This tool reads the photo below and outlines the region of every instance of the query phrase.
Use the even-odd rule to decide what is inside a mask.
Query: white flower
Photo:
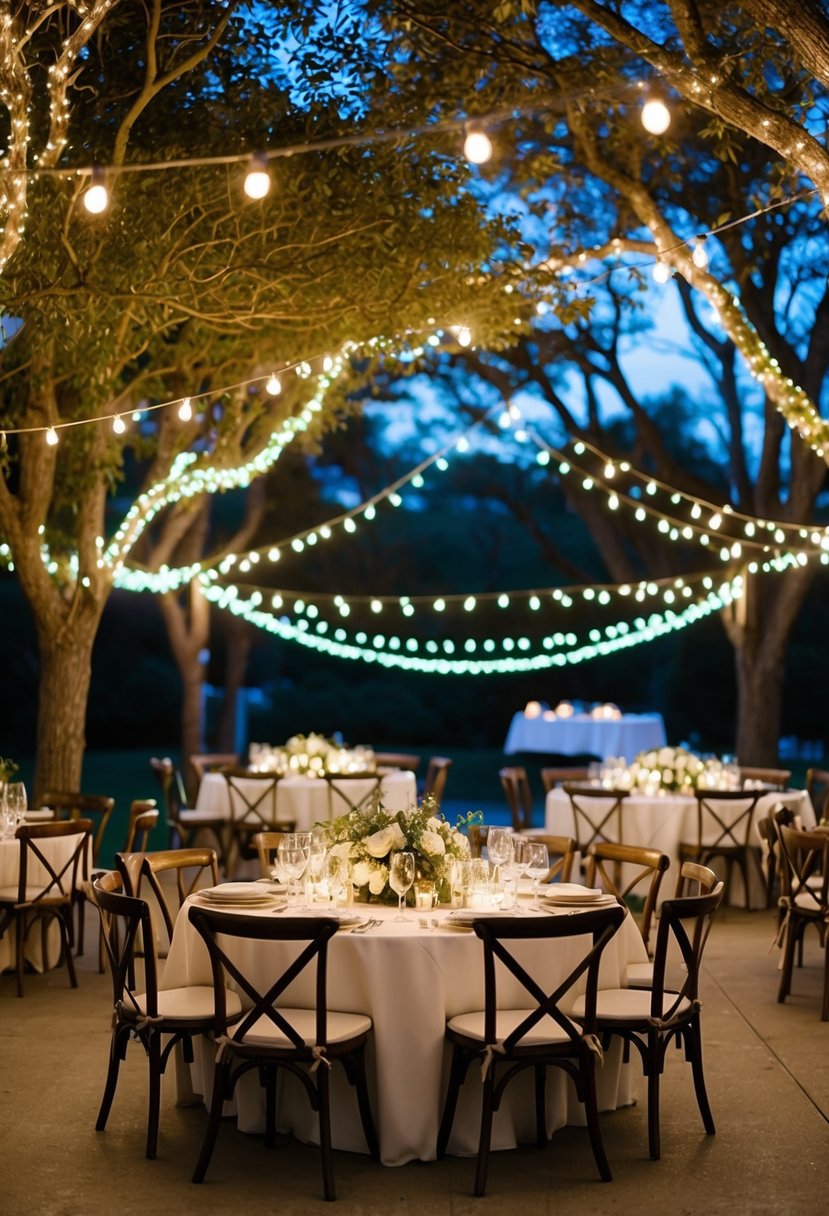
[[[439,833],[444,825],[437,817],[433,816],[427,820],[425,827],[429,831],[435,833]]]
[[[658,766],[665,767],[671,765],[674,760],[674,749],[668,747],[664,747],[659,750],[657,760]]]
[[[352,856],[353,844],[350,840],[334,844],[329,850],[329,855],[349,860]]]
[[[362,845],[365,850],[370,856],[378,859],[387,855],[391,849],[392,843],[392,837],[389,825],[363,838]]]
[[[389,869],[383,865],[372,869],[368,882],[370,894],[377,895],[382,894],[388,880]]]
[[[657,755],[656,751],[650,751],[641,755],[639,758],[644,767],[651,769],[657,766]]]
[[[362,860],[352,866],[352,882],[355,887],[363,887],[370,883],[372,876],[376,871],[374,867],[368,861]]]
[[[468,837],[463,833],[454,829],[451,834],[451,844],[458,854],[463,857],[469,856],[470,852],[470,846]]]
[[[435,831],[425,830],[421,836],[421,846],[426,855],[439,856],[444,854],[446,850],[445,842],[440,834]]]
[[[664,768],[661,773],[661,780],[664,786],[670,786],[674,781],[674,771],[668,768]]]

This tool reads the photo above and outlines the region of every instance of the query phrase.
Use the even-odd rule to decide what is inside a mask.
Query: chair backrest
[[[785,790],[791,778],[791,770],[759,767],[748,767],[740,765],[740,776],[742,781],[757,781],[779,790]]]
[[[677,880],[674,898],[680,898],[690,895],[708,894],[714,889],[718,881],[717,875],[710,867],[689,860],[682,863]]]
[[[489,825],[479,824],[471,824],[467,826],[466,831],[470,846],[470,854],[472,858],[480,858],[482,854],[483,849],[486,845],[489,829]]]
[[[269,771],[256,771],[245,769],[223,768],[221,772],[227,786],[230,821],[234,828],[243,828],[247,831],[267,830],[276,827],[278,808],[278,787],[282,774]]]
[[[383,773],[326,773],[323,778],[327,784],[329,816],[332,819],[352,811],[365,810],[380,793]]]
[[[95,826],[92,848],[93,864],[97,864],[105,831],[114,810],[115,802],[113,797],[70,791],[58,791],[45,793],[40,801],[41,805],[53,809],[56,820],[85,818],[91,820]]]
[[[520,994],[510,993],[509,1006],[528,1010],[527,1015],[503,1041],[504,1048],[509,1051],[522,1045],[522,1039],[545,1017],[552,1019],[576,1048],[583,1036],[595,1033],[598,976],[602,953],[624,920],[625,912],[618,904],[572,916],[523,918],[496,917],[473,921],[474,930],[484,945],[484,1039],[486,1044],[495,1044],[499,981],[504,978],[497,964],[502,964],[513,981],[518,981]],[[555,950],[554,941],[564,938],[591,935],[592,944],[565,977],[559,980],[551,993],[542,988],[538,978],[529,972],[510,949],[511,944],[526,941],[549,940],[551,953]],[[566,1013],[576,996],[583,993],[586,1005],[583,1024],[576,1024]]]
[[[20,855],[18,885],[18,902],[36,904],[44,901],[51,905],[71,902],[75,890],[88,880],[88,865],[90,842],[94,825],[90,819],[75,818],[68,820],[19,825],[15,833],[20,845]],[[49,850],[44,851],[42,845],[45,841],[72,837],[76,838],[71,844],[71,851],[59,861],[49,857]],[[33,898],[27,898],[27,888],[39,888]]]
[[[218,771],[224,768],[236,768],[239,764],[238,753],[208,753],[206,754],[197,754],[189,756],[189,762],[195,773],[199,784],[206,772]]]
[[[710,893],[664,900],[660,908],[654,953],[650,1017],[655,1026],[664,1026],[685,1019],[688,1014],[687,1002],[696,1003],[698,999],[700,965],[714,916],[722,900],[723,883],[719,881]],[[672,968],[668,978],[669,956],[674,958],[677,948],[681,959],[681,966]],[[671,985],[666,990],[666,980]]]
[[[695,794],[697,805],[696,828],[696,846],[705,848],[706,853],[712,853],[718,850],[730,851],[747,848],[750,843],[757,802],[763,794],[763,790],[714,790],[696,789]]]
[[[221,911],[191,905],[188,914],[191,922],[206,944],[210,958],[213,978],[217,1035],[230,1033],[235,1046],[244,1045],[245,1037],[261,1018],[270,1023],[298,1050],[306,1050],[302,1037],[279,1011],[279,999],[306,969],[310,967],[313,977],[313,997],[308,1006],[316,1012],[316,1048],[324,1049],[327,1043],[327,946],[339,927],[336,919],[321,917],[304,918],[260,917],[228,914]],[[251,961],[251,951],[232,950],[237,941],[272,941],[296,943],[298,949],[284,968],[261,968]],[[236,1015],[230,1028],[226,1005],[226,986],[229,982],[240,994],[245,1011],[241,1019]],[[261,1053],[261,1028],[255,1045],[251,1045],[252,1054]]]
[[[598,881],[604,890],[614,895],[622,904],[626,904],[634,891],[647,881],[648,885],[645,895],[639,927],[644,943],[650,955],[650,930],[662,880],[671,863],[670,857],[656,849],[605,842],[595,842],[588,847],[585,882],[588,887],[595,887]]]
[[[252,838],[252,842],[257,851],[261,877],[270,879],[279,845],[286,833],[279,831],[263,831],[255,834]]]
[[[619,844],[623,842],[622,808],[629,791],[565,783],[563,788],[570,802],[573,822],[573,835],[581,852],[586,854],[591,844],[601,841]]]
[[[180,812],[187,807],[187,796],[183,778],[180,772],[169,757],[162,758],[152,757],[150,763],[153,773],[161,788],[167,814],[168,821],[174,823],[178,820]]]
[[[138,886],[134,893],[140,897],[145,886],[159,907],[168,943],[172,940],[174,924],[178,912],[188,896],[206,884],[206,878],[213,887],[219,884],[218,864],[216,851],[211,848],[184,848],[144,854],[141,861]],[[175,877],[175,903],[173,892],[161,876],[172,873]],[[157,931],[154,938],[159,945],[159,953],[164,954],[163,938]]]
[[[575,854],[577,850],[577,844],[574,838],[560,835],[553,835],[532,832],[525,836],[528,840],[541,842],[546,846],[550,860],[550,868],[547,875],[542,881],[548,883],[557,881],[566,882],[570,881]]]
[[[98,877],[91,886],[101,915],[103,945],[110,971],[113,988],[113,1003],[116,1010],[120,1005],[126,1012],[139,1013],[139,1004],[136,998],[137,992],[143,994],[142,1005],[147,1017],[156,1017],[158,1013],[158,989],[156,956],[153,950],[145,950],[144,943],[153,941],[150,910],[145,900],[124,893],[122,876],[116,872],[108,872]],[[142,977],[137,981],[134,963],[137,956],[143,957]]]
[[[523,831],[531,827],[533,803],[532,792],[526,770],[523,766],[509,766],[499,769],[499,776],[510,813],[513,830]]]
[[[421,762],[421,757],[416,754],[388,752],[374,752],[375,764],[379,767],[397,769],[416,772]]]
[[[541,772],[541,777],[545,793],[549,793],[554,788],[568,783],[587,782],[589,778],[589,769],[585,767],[573,766],[575,767],[542,767]]]
[[[796,906],[800,912],[825,918],[829,915],[829,834],[823,831],[805,831],[783,825],[779,828],[781,852],[781,886],[784,900]]]
[[[156,801],[152,799],[132,800],[130,807],[128,829],[124,847],[122,852],[126,854],[138,851],[142,852],[146,851],[152,829],[156,826],[159,816]]]
[[[429,760],[423,790],[423,797],[431,795],[438,803],[442,800],[446,784],[449,769],[453,762],[450,758],[443,756],[431,756]]]
[[[815,813],[816,819],[826,818],[829,813],[829,770],[811,767],[807,770],[806,779],[806,789],[812,802]]]

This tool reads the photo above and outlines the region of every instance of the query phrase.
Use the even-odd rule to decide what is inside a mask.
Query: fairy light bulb
[[[467,347],[471,344],[472,338],[471,332],[469,328],[465,326],[459,326],[456,331],[456,335],[458,343],[461,347]]]
[[[91,178],[90,185],[83,194],[83,202],[86,209],[90,214],[97,215],[105,212],[109,204],[109,195],[105,180],[104,170],[99,167],[93,167],[91,171]]]
[[[183,422],[191,421],[192,417],[192,407],[190,397],[185,397],[179,406],[178,415],[179,419]]]
[[[271,180],[268,170],[268,164],[266,156],[261,153],[255,153],[251,155],[249,167],[244,182],[244,193],[252,200],[261,200],[270,192]]]
[[[707,237],[704,235],[697,236],[692,256],[692,260],[695,266],[700,269],[707,268],[709,261],[708,253],[705,244]]]
[[[671,113],[664,101],[660,97],[653,97],[648,98],[642,108],[640,117],[642,125],[647,132],[654,135],[663,135],[668,129],[671,122]]]
[[[269,395],[276,396],[281,392],[282,385],[279,377],[274,373],[272,373],[267,380],[265,387],[266,391]]]
[[[113,432],[120,435],[125,433],[127,428],[124,420],[121,415],[117,415],[113,418],[112,425]]]
[[[45,435],[46,443],[50,446],[57,446],[59,439],[57,432],[54,427],[49,427]]]
[[[654,281],[660,284],[667,283],[671,275],[671,269],[668,264],[658,259],[654,264],[652,273]]]
[[[470,163],[479,165],[488,162],[491,158],[493,150],[491,141],[485,132],[476,128],[469,128],[467,132],[463,147],[464,156]]]

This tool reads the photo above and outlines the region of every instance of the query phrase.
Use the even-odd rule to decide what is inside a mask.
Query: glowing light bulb
[[[267,380],[265,387],[267,393],[273,396],[278,395],[281,391],[282,386],[279,377],[274,373],[272,373]]]
[[[185,397],[179,406],[178,415],[179,419],[184,422],[191,420],[192,416],[192,409],[190,397]]]
[[[117,434],[123,434],[127,430],[125,420],[119,415],[117,415],[113,418],[112,425],[113,432]]]
[[[468,327],[464,326],[457,327],[456,334],[458,344],[463,347],[467,347],[471,344],[472,338],[471,332]]]
[[[54,427],[49,427],[45,436],[46,443],[50,446],[56,446],[59,442],[59,437]]]
[[[671,276],[671,269],[668,264],[658,259],[654,264],[653,269],[653,277],[656,282],[662,284],[666,283]]]
[[[271,186],[271,180],[269,175],[267,158],[261,153],[254,153],[251,157],[249,167],[244,183],[244,192],[251,200],[260,200],[268,194]]]
[[[696,238],[696,241],[692,256],[692,260],[695,266],[700,269],[705,269],[708,265],[709,260],[707,250],[705,246],[706,236],[702,234]]]
[[[463,148],[464,155],[471,164],[484,164],[491,159],[493,149],[491,141],[484,131],[472,128],[467,132]]]
[[[645,130],[654,135],[660,135],[665,133],[671,124],[671,113],[664,101],[657,97],[651,97],[644,104],[641,113],[641,121]]]
[[[105,182],[104,171],[99,167],[93,167],[91,174],[91,180],[90,185],[84,193],[83,198],[84,206],[89,213],[97,215],[105,212],[109,204],[109,194]]]

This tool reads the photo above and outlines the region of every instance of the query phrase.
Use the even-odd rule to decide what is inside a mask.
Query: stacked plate
[[[278,900],[274,893],[268,891],[260,884],[252,882],[227,882],[216,887],[200,889],[196,894],[206,903],[217,908],[228,906],[238,907],[243,906],[252,908],[273,906]]]
[[[544,903],[554,907],[581,907],[585,909],[606,906],[616,903],[614,896],[606,893],[600,889],[588,888],[579,884],[569,883],[554,883],[541,896]]]

